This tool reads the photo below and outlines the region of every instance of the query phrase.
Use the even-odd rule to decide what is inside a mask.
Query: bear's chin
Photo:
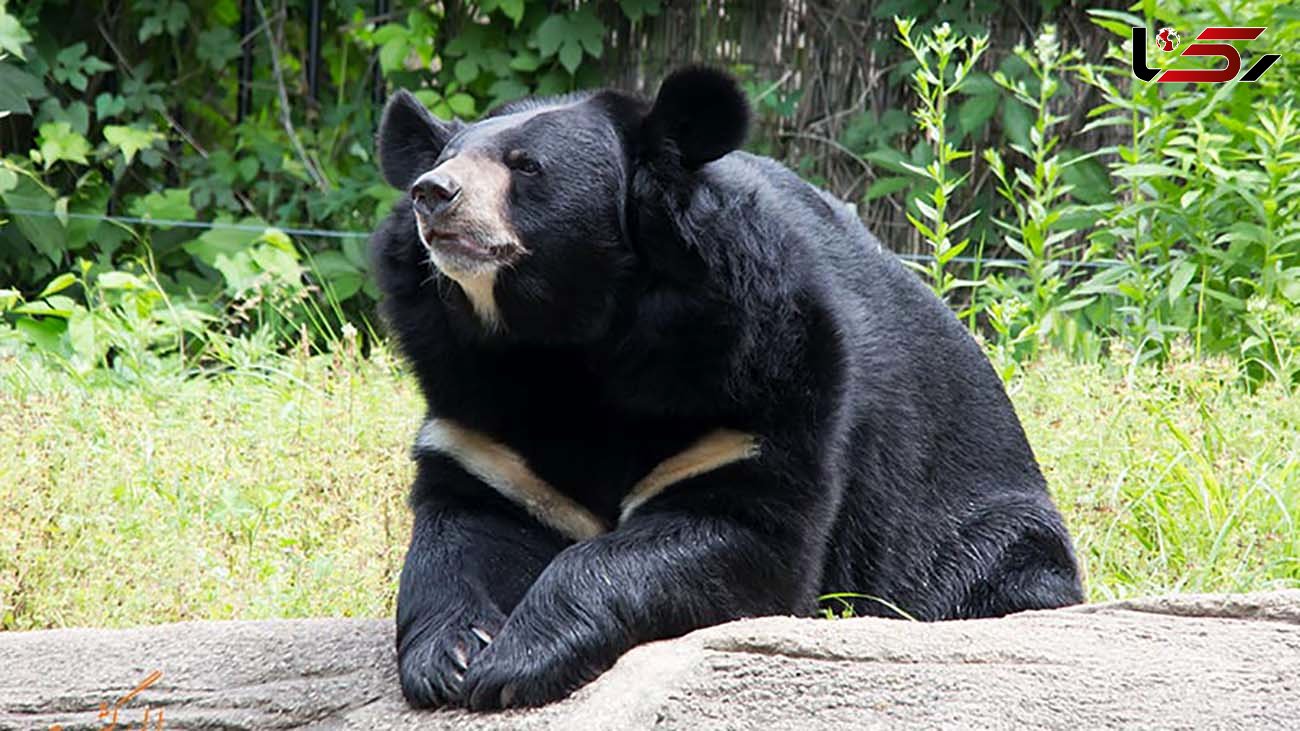
[[[436,239],[426,247],[434,264],[444,273],[450,276],[460,274],[481,273],[498,268],[506,263],[506,257],[489,247],[459,238]]]
[[[482,274],[512,263],[524,253],[520,246],[512,241],[489,242],[474,236],[436,231],[420,226],[418,230],[420,239],[432,262],[445,274],[454,277],[463,274]]]

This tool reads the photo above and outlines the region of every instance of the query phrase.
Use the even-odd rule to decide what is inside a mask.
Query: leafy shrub
[[[930,277],[935,293],[944,299],[955,288],[974,283],[957,279],[946,266],[966,250],[970,242],[968,237],[954,242],[955,231],[963,227],[978,215],[978,210],[953,221],[949,221],[948,208],[956,190],[969,178],[969,172],[959,175],[953,171],[953,164],[971,157],[971,152],[958,149],[949,138],[947,106],[950,98],[960,90],[987,47],[987,36],[965,39],[956,38],[947,23],[939,25],[925,39],[913,41],[914,20],[896,19],[900,41],[916,60],[917,68],[912,77],[914,89],[919,101],[914,113],[918,125],[932,146],[929,163],[923,167],[900,161],[900,165],[924,181],[923,193],[910,199],[920,215],[907,214],[908,219],[929,245],[932,253],[930,267],[922,269]]]
[[[187,367],[219,364],[237,350],[231,338],[254,337],[276,351],[336,339],[347,322],[368,337],[374,297],[361,235],[396,195],[379,180],[370,150],[378,100],[391,85],[411,88],[437,115],[471,117],[524,94],[562,92],[603,82],[610,35],[662,13],[661,0],[580,1],[472,0],[461,3],[414,3],[374,18],[359,0],[325,4],[317,95],[311,94],[305,10],[281,0],[255,0],[246,37],[254,60],[251,105],[240,105],[237,72],[243,53],[238,0],[197,5],[171,0],[133,0],[91,8],[66,0],[0,2],[0,338],[51,352],[79,372],[95,365],[128,368],[170,358]],[[904,41],[870,49],[894,60],[883,83],[914,85],[915,125],[903,107],[862,111],[833,146],[856,154],[870,177],[862,203],[905,210],[932,257],[921,267],[940,293],[990,339],[1008,373],[1049,346],[1089,361],[1116,350],[1140,362],[1165,359],[1184,340],[1199,353],[1232,355],[1247,382],[1300,383],[1300,128],[1295,109],[1300,77],[1293,64],[1278,64],[1257,83],[1204,87],[1136,82],[1125,46],[1131,24],[1196,29],[1225,19],[1194,2],[1142,3],[1136,11],[1090,10],[1098,32],[1118,35],[1103,58],[1086,57],[1047,25],[1027,48],[991,49],[972,39],[995,4],[982,2],[882,3],[871,16],[924,15],[899,26]],[[751,67],[737,67],[760,115],[755,149],[775,153],[804,89]],[[1279,0],[1253,0],[1235,7],[1230,22],[1270,26],[1259,46],[1288,58],[1300,54],[1299,11]],[[1082,133],[1106,142],[1087,152],[1072,147],[1064,121],[1087,91],[1101,98]],[[97,283],[132,276],[143,287],[124,291]],[[293,228],[298,221],[342,235]],[[211,230],[191,227],[194,220],[216,222]]]
[[[1189,340],[1197,353],[1233,355],[1248,383],[1277,380],[1287,388],[1300,383],[1300,118],[1296,114],[1297,86],[1293,71],[1266,76],[1257,83],[1207,87],[1142,83],[1131,76],[1128,48],[1113,43],[1103,63],[1087,63],[1076,50],[1062,50],[1050,25],[1038,34],[1034,47],[1013,49],[1021,74],[994,73],[993,81],[1030,114],[1024,141],[1008,140],[1011,155],[986,147],[982,158],[1003,202],[989,207],[999,231],[995,241],[1018,257],[1012,261],[975,261],[970,320],[986,323],[1004,362],[1013,370],[1047,344],[1088,360],[1099,358],[1116,339],[1129,345],[1134,361],[1165,360],[1178,342]],[[907,204],[920,210],[925,220],[909,217],[925,240],[935,242],[931,276],[938,293],[947,295],[956,276],[943,270],[953,259],[952,245],[934,233],[968,223],[979,211],[936,211],[935,201],[952,198],[951,186],[934,191],[942,167],[900,163],[931,187],[909,188]],[[1118,142],[1086,154],[1063,148],[1054,128],[1065,119],[1058,94],[1066,79],[1098,88],[1104,102],[1089,112],[1092,128],[1112,128]],[[950,73],[936,84],[933,69],[921,59],[917,71],[919,132],[938,145],[962,126],[961,113],[936,116],[934,94],[948,93],[966,72]],[[1091,11],[1099,26],[1128,38],[1131,25],[1169,24],[1196,29],[1222,20],[1178,7],[1183,14],[1143,18],[1117,11]],[[1235,23],[1260,25],[1291,10],[1271,2],[1253,4]],[[1270,51],[1286,54],[1300,51],[1300,27],[1292,24],[1269,36]],[[1096,194],[1093,165],[1102,160],[1115,186],[1114,194]],[[941,28],[923,43],[960,48],[963,43]],[[978,172],[973,165],[946,178],[962,183]],[[951,162],[965,157],[937,150]]]
[[[1110,66],[1086,69],[1082,78],[1102,90],[1106,103],[1091,112],[1099,124],[1117,125],[1128,134],[1112,151],[1111,173],[1124,187],[1114,203],[1098,208],[1105,218],[1088,234],[1091,245],[1101,252],[1123,257],[1127,265],[1094,277],[1089,289],[1111,296],[1110,316],[1098,324],[1134,345],[1137,359],[1166,358],[1176,340],[1190,339],[1198,353],[1224,353],[1234,356],[1251,384],[1269,377],[1289,386],[1300,382],[1300,229],[1300,157],[1295,150],[1300,137],[1295,111],[1299,78],[1290,70],[1267,74],[1255,83],[1232,83],[1214,87],[1176,84],[1142,84],[1115,67],[1128,53],[1112,45]],[[1224,20],[1192,4],[1174,4],[1146,19],[1093,11],[1099,24],[1128,38],[1127,24],[1173,25],[1197,30]],[[1299,17],[1290,5],[1260,1],[1239,8],[1231,20],[1236,25],[1270,25],[1269,18]],[[1269,50],[1287,55],[1300,51],[1300,26],[1285,23],[1272,26],[1266,37]]]
[[[121,274],[145,283],[153,303],[143,309],[163,327],[173,312],[186,311],[214,336],[260,333],[273,349],[287,349],[306,337],[317,345],[334,339],[347,322],[367,334],[376,291],[367,274],[365,234],[320,236],[285,225],[309,220],[316,229],[364,233],[397,195],[380,179],[370,152],[376,115],[387,87],[410,87],[437,115],[473,118],[499,103],[531,93],[558,93],[597,83],[610,18],[589,2],[552,13],[554,3],[537,0],[487,0],[445,5],[417,3],[378,17],[366,17],[371,4],[354,0],[325,4],[321,42],[321,92],[313,99],[306,67],[307,23],[296,4],[256,0],[248,39],[255,57],[251,105],[241,118],[237,72],[244,50],[238,33],[241,2],[226,0],[199,5],[170,0],[135,0],[92,8],[67,0],[32,0],[14,7],[0,0],[0,190],[0,282],[8,304],[0,330],[83,371],[89,364],[115,364],[127,341],[86,341],[84,322],[118,317],[115,297],[100,298],[96,282]],[[186,364],[219,357],[221,337],[187,337],[177,328],[168,339],[143,336],[131,341],[154,356],[180,355]],[[660,12],[660,0],[622,0],[615,11],[618,19],[634,24]],[[216,222],[210,231],[191,226],[194,220]]]

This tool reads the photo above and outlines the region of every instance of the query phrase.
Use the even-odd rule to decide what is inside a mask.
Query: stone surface
[[[983,728],[1300,728],[1300,590],[1260,594],[1153,598],[976,621],[923,624],[881,619],[823,620],[768,618],[732,623],[633,650],[611,671],[564,703],[530,711],[475,716],[454,710],[412,713],[401,702],[395,674],[390,620],[303,620],[187,623],[122,630],[75,629],[0,634],[0,729],[101,729],[100,703],[111,704],[157,670],[162,676],[121,707],[118,728],[138,728],[147,707],[154,721],[160,709],[167,729],[640,729],[795,729],[924,726]]]

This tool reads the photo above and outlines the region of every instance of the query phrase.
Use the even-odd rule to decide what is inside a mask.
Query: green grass
[[[193,618],[260,618],[284,616],[379,616],[389,613],[409,526],[404,494],[413,474],[408,447],[423,408],[416,389],[392,364],[319,358],[305,363],[282,362],[278,371],[247,368],[223,378],[162,380],[139,386],[82,385],[54,370],[0,360],[0,553],[0,628],[25,628],[79,625],[118,626]]]
[[[1244,591],[1300,586],[1300,398],[1275,384],[1250,394],[1240,388],[1235,368],[1227,362],[1178,360],[1161,370],[1141,369],[1126,373],[1114,367],[1072,365],[1058,358],[1043,359],[1013,386],[1012,396],[1057,501],[1073,533],[1086,576],[1090,599],[1099,600],[1162,592]]]
[[[372,360],[323,356],[204,378],[159,378],[131,386],[98,374],[83,382],[33,361],[0,355],[0,605],[0,628],[11,629],[81,625],[118,626],[185,619],[390,615],[409,524],[403,498],[412,473],[407,446],[422,412],[417,390],[382,353]],[[1226,365],[1182,360],[1161,371],[1074,364],[1050,356],[1025,370],[1010,391],[1077,543],[1093,600],[1169,591],[1237,591],[1300,585],[1300,399],[1273,388],[1247,394]]]

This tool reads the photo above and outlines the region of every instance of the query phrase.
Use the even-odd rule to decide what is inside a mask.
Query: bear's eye
[[[540,163],[535,159],[522,150],[513,150],[507,155],[506,160],[507,165],[512,169],[526,175],[535,175],[541,172],[541,168]]]

